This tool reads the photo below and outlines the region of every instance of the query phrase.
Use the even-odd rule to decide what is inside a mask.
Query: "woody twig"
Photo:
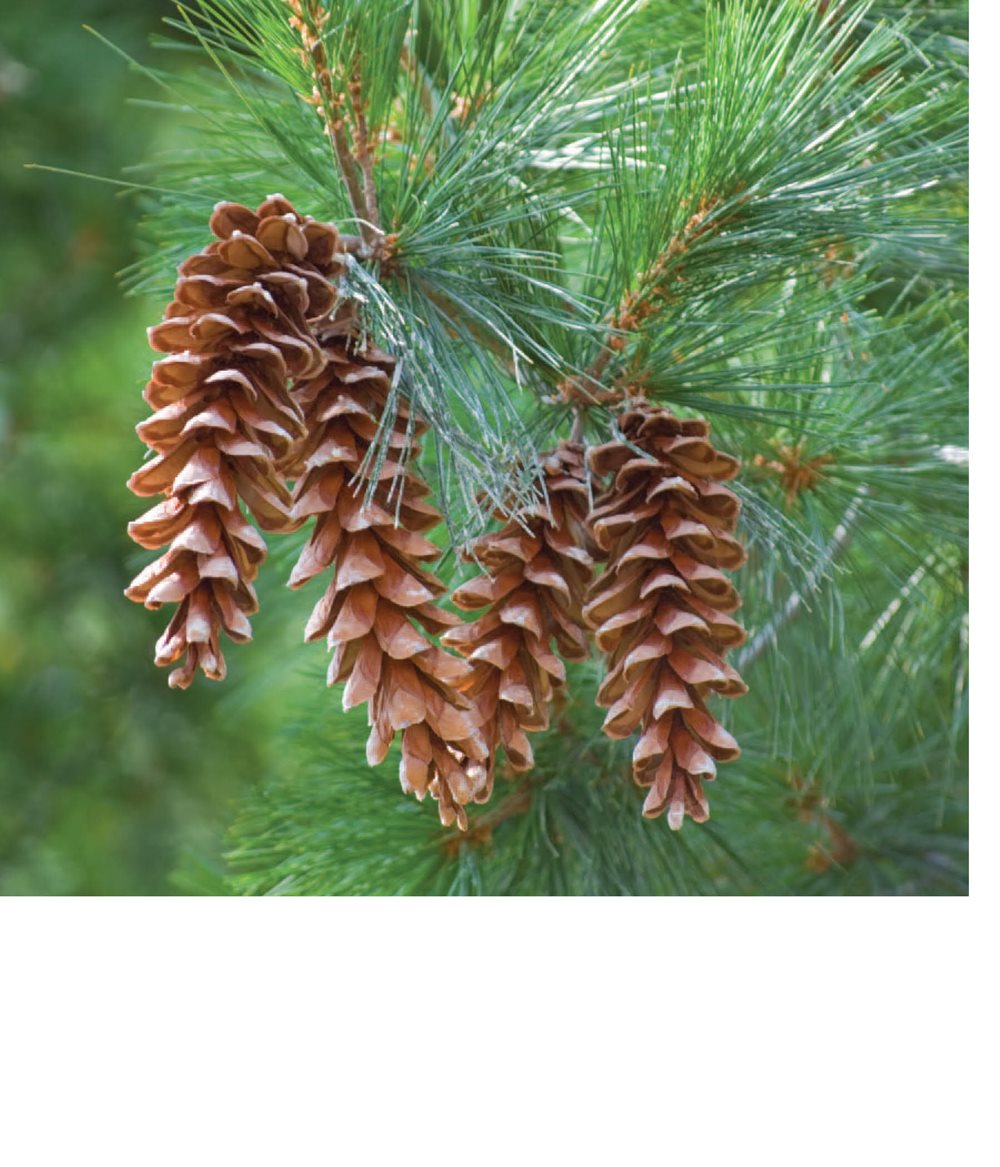
[[[338,169],[344,181],[355,217],[359,225],[360,239],[350,250],[364,258],[388,259],[393,240],[382,231],[374,181],[374,158],[363,98],[359,67],[356,61],[348,87],[355,132],[350,131],[345,109],[345,95],[337,86],[326,49],[323,31],[330,14],[315,0],[287,0],[291,13],[289,23],[298,33],[302,42],[301,56],[313,79],[312,93],[303,99],[315,107],[323,122]]]
[[[626,293],[619,304],[605,320],[607,332],[602,348],[590,366],[582,375],[565,378],[558,386],[558,400],[575,406],[581,429],[583,412],[591,406],[627,404],[638,372],[635,368],[616,378],[610,386],[603,383],[612,357],[625,351],[630,336],[642,323],[658,313],[673,297],[669,287],[681,278],[681,259],[694,241],[720,225],[720,221],[709,218],[719,199],[703,199],[698,209],[668,242],[649,269],[639,276],[633,289]]]

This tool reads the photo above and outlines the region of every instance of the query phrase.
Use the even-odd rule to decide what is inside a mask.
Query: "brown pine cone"
[[[612,476],[591,514],[590,524],[596,544],[606,551],[609,566],[592,588],[584,613],[595,630],[598,647],[607,655],[608,673],[599,691],[598,703],[609,710],[603,729],[611,738],[624,738],[642,729],[632,757],[635,782],[650,789],[642,813],[653,818],[667,810],[669,826],[678,830],[686,813],[699,823],[709,816],[701,780],[715,778],[715,762],[734,759],[740,751],[735,741],[706,708],[709,692],[735,697],[747,691],[740,677],[722,658],[726,650],[745,641],[744,629],[727,614],[739,607],[739,596],[721,570],[738,568],[746,558],[742,547],[732,536],[740,510],[736,496],[718,483],[735,475],[739,462],[711,447],[706,421],[677,419],[666,409],[637,402],[618,420],[624,438],[590,450],[588,459],[596,477]]]
[[[187,688],[199,666],[209,679],[222,680],[227,669],[219,642],[220,629],[239,643],[251,638],[248,616],[258,608],[252,582],[267,551],[262,538],[241,513],[240,499],[264,530],[284,530],[290,527],[290,497],[276,467],[302,432],[301,413],[286,391],[289,380],[315,375],[324,360],[309,323],[328,314],[336,297],[328,279],[343,263],[335,228],[303,218],[280,196],[271,196],[254,211],[234,203],[218,203],[209,223],[218,241],[184,262],[165,321],[149,330],[151,347],[170,355],[156,363],[143,396],[156,412],[137,427],[138,434],[157,454],[130,477],[128,485],[139,496],[166,495],[166,499],[129,525],[129,535],[144,548],[156,549],[170,542],[169,550],[140,573],[124,594],[154,610],[169,601],[180,605],[156,648],[156,663],[165,667],[187,657],[169,676],[170,686]]]
[[[336,572],[306,625],[306,641],[326,637],[333,652],[327,682],[347,682],[342,700],[345,710],[367,701],[371,730],[366,751],[370,766],[383,761],[397,730],[402,730],[401,785],[420,800],[428,793],[438,801],[441,823],[467,828],[466,803],[483,798],[486,750],[472,703],[458,690],[470,681],[470,667],[433,644],[429,639],[459,621],[434,603],[447,589],[422,564],[436,560],[441,551],[423,535],[442,521],[439,512],[425,501],[430,489],[402,460],[419,452],[413,441],[428,428],[401,400],[388,408],[395,359],[370,344],[361,348],[352,304],[347,303],[319,333],[327,362],[323,372],[296,390],[307,421],[308,435],[298,455],[303,470],[294,491],[293,520],[300,522],[313,515],[317,521],[288,582],[295,589],[333,565]]]
[[[535,760],[526,734],[547,728],[554,685],[566,681],[564,662],[552,650],[552,641],[564,659],[583,660],[588,654],[588,638],[581,605],[593,578],[593,560],[586,522],[589,503],[582,446],[563,442],[543,459],[545,499],[511,517],[499,531],[481,536],[463,556],[482,565],[485,572],[462,585],[453,594],[454,603],[466,610],[489,609],[474,622],[450,629],[441,639],[473,663],[474,679],[467,691],[478,708],[489,752],[487,793],[492,786],[496,747],[502,746],[513,770],[530,770]]]

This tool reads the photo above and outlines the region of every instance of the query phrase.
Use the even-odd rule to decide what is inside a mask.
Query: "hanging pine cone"
[[[485,572],[460,586],[453,595],[454,603],[465,610],[489,609],[474,622],[450,629],[441,639],[473,663],[474,677],[467,691],[477,704],[488,749],[488,788],[492,787],[495,751],[501,745],[512,768],[523,772],[533,766],[533,752],[526,733],[547,729],[554,685],[566,680],[564,661],[551,650],[553,640],[563,659],[583,660],[589,651],[581,606],[594,575],[586,520],[589,503],[582,446],[563,442],[542,460],[546,498],[509,519],[499,531],[478,538],[463,556],[483,566]]]
[[[156,412],[136,429],[157,455],[131,476],[128,486],[139,496],[166,495],[166,499],[129,525],[129,535],[142,546],[154,550],[170,542],[170,549],[138,575],[125,595],[154,609],[167,602],[180,605],[156,647],[155,663],[165,667],[187,657],[169,676],[170,686],[187,688],[199,666],[209,679],[223,679],[226,667],[219,641],[220,629],[239,643],[251,638],[249,619],[258,606],[252,584],[267,547],[243,515],[239,499],[264,530],[284,530],[290,525],[290,496],[275,467],[301,432],[301,414],[287,393],[288,380],[315,375],[325,359],[312,334],[310,322],[329,313],[335,299],[328,278],[342,264],[335,228],[300,217],[282,196],[272,196],[253,211],[237,204],[219,203],[209,223],[218,241],[184,262],[165,321],[149,330],[151,347],[169,355],[156,363],[143,396]]]
[[[715,763],[737,757],[738,744],[707,709],[706,698],[712,692],[735,697],[747,691],[737,672],[721,658],[726,650],[743,642],[746,633],[729,615],[741,601],[721,569],[733,570],[745,560],[744,550],[732,536],[740,506],[732,492],[718,483],[736,474],[738,461],[713,449],[704,420],[678,420],[668,410],[637,401],[619,419],[623,439],[590,450],[590,465],[596,477],[612,476],[590,516],[594,540],[607,554],[608,568],[593,587],[584,612],[608,661],[608,672],[598,694],[598,703],[609,710],[603,728],[610,738],[624,738],[642,729],[632,757],[635,781],[650,788],[642,812],[652,818],[667,810],[670,827],[678,830],[686,813],[699,823],[709,816],[701,781],[715,777]]]
[[[298,455],[303,470],[294,491],[293,521],[315,516],[315,526],[288,583],[296,588],[335,564],[336,574],[312,613],[304,635],[308,642],[325,636],[333,653],[327,682],[345,682],[344,710],[367,701],[371,730],[366,751],[369,765],[382,762],[397,731],[402,731],[401,785],[421,799],[428,793],[438,801],[441,823],[467,827],[466,803],[483,797],[486,750],[472,703],[458,690],[471,681],[469,666],[432,644],[430,638],[459,621],[433,602],[447,590],[422,564],[438,559],[441,551],[423,535],[441,521],[441,514],[426,501],[430,488],[402,460],[419,452],[413,441],[428,428],[401,400],[388,410],[395,359],[371,345],[361,347],[353,306],[346,302],[319,334],[326,358],[325,371],[296,390],[306,418],[308,435]]]

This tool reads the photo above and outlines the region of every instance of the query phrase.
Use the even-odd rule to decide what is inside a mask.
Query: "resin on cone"
[[[437,559],[441,552],[424,534],[442,522],[440,513],[426,501],[430,489],[406,463],[418,453],[415,440],[427,427],[401,399],[389,404],[395,359],[371,345],[362,347],[353,304],[346,302],[318,333],[326,359],[321,375],[300,384],[295,393],[306,418],[307,436],[296,457],[299,470],[292,511],[294,523],[315,516],[315,525],[288,582],[296,588],[333,566],[336,572],[306,625],[306,641],[326,638],[333,653],[327,682],[344,683],[344,709],[367,703],[371,730],[366,751],[371,766],[383,761],[397,732],[401,732],[400,780],[404,790],[422,799],[428,794],[438,801],[441,822],[467,827],[466,804],[486,797],[486,752],[475,707],[461,691],[472,680],[469,665],[433,644],[430,639],[459,621],[434,603],[447,590],[424,565]]]
[[[163,667],[180,663],[169,675],[170,686],[187,688],[199,667],[209,679],[221,680],[227,671],[219,639],[222,631],[238,643],[251,639],[249,616],[258,608],[252,582],[267,551],[263,539],[243,514],[241,502],[263,530],[278,531],[290,527],[290,495],[276,467],[302,433],[301,413],[288,394],[288,381],[316,375],[325,359],[311,332],[315,322],[328,314],[336,297],[328,279],[343,263],[336,229],[300,216],[282,196],[271,196],[254,211],[234,203],[218,203],[209,225],[218,240],[182,264],[174,295],[163,322],[149,330],[151,347],[168,355],[156,363],[143,396],[155,411],[136,431],[155,454],[128,481],[136,495],[167,497],[129,525],[129,535],[144,548],[170,548],[140,573],[125,594],[153,609],[172,602],[179,606],[156,647],[155,661]]]
[[[510,517],[499,530],[479,537],[463,555],[481,566],[484,572],[457,588],[452,599],[462,610],[488,609],[478,620],[449,629],[441,639],[469,660],[475,673],[467,691],[477,705],[488,750],[488,783],[491,788],[497,747],[502,747],[512,769],[523,772],[533,767],[533,753],[527,734],[547,728],[554,687],[566,679],[564,660],[582,660],[588,655],[588,636],[581,608],[594,573],[586,521],[589,503],[582,446],[565,442],[540,460],[544,475],[544,499]]]
[[[741,601],[724,572],[741,566],[746,555],[732,534],[739,515],[739,500],[720,482],[736,475],[738,461],[713,449],[705,420],[676,418],[666,409],[635,401],[618,420],[623,439],[591,449],[588,460],[596,477],[607,482],[589,519],[593,538],[607,554],[608,568],[593,586],[584,611],[609,666],[597,702],[608,710],[603,732],[615,739],[641,732],[632,757],[635,781],[649,789],[642,812],[652,818],[666,811],[671,828],[679,829],[686,814],[701,823],[709,813],[702,783],[716,775],[716,762],[736,758],[739,745],[708,710],[709,695],[738,696],[747,690],[737,672],[722,658],[727,650],[744,642],[745,632],[730,615]]]

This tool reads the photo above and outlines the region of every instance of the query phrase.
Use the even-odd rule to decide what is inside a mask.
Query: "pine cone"
[[[489,751],[487,794],[492,786],[496,747],[502,745],[512,769],[526,771],[535,764],[527,733],[547,729],[554,685],[566,681],[564,662],[552,652],[552,641],[566,660],[584,660],[589,647],[581,608],[594,572],[586,519],[589,503],[582,446],[564,442],[542,459],[546,499],[515,514],[499,531],[479,537],[463,556],[484,566],[485,572],[460,586],[453,595],[454,603],[465,610],[489,609],[477,621],[448,630],[441,639],[473,663],[474,679],[467,690],[478,708]]]
[[[636,783],[650,788],[642,813],[653,818],[667,810],[670,827],[678,830],[686,813],[699,823],[709,816],[701,780],[715,777],[715,761],[731,760],[740,753],[736,742],[708,711],[705,698],[712,692],[738,697],[747,690],[737,672],[721,658],[727,649],[743,643],[746,633],[728,614],[739,607],[740,598],[720,569],[736,569],[746,559],[742,546],[732,537],[740,507],[733,493],[718,483],[737,473],[738,461],[713,449],[704,420],[679,420],[667,410],[639,402],[622,415],[619,423],[624,438],[590,450],[589,464],[597,477],[614,476],[597,500],[589,522],[595,541],[607,554],[609,567],[593,587],[584,611],[608,660],[608,673],[598,693],[598,704],[609,709],[603,729],[611,738],[624,738],[642,728],[632,759]]]
[[[330,684],[347,681],[342,700],[345,710],[367,701],[371,729],[366,752],[370,766],[383,761],[397,730],[402,730],[401,785],[420,800],[428,793],[438,801],[441,822],[467,827],[465,804],[483,795],[486,752],[475,711],[459,689],[470,681],[470,667],[436,646],[428,639],[459,621],[433,603],[447,589],[421,564],[438,559],[441,551],[422,534],[441,522],[441,514],[425,501],[430,489],[401,459],[419,452],[413,441],[428,427],[399,401],[390,415],[388,402],[395,360],[372,345],[360,346],[353,306],[348,302],[319,334],[327,361],[323,374],[301,385],[296,394],[306,416],[308,436],[299,453],[303,471],[294,491],[293,521],[302,521],[313,514],[317,521],[288,582],[295,589],[335,564],[336,574],[311,615],[304,635],[308,642],[325,636],[334,652],[327,677]]]
[[[209,679],[221,680],[227,671],[219,642],[220,628],[238,643],[251,639],[249,616],[258,609],[252,582],[267,551],[262,538],[241,513],[240,499],[265,531],[290,527],[290,496],[275,467],[301,433],[301,414],[287,392],[288,381],[316,374],[324,359],[309,322],[329,313],[335,297],[327,277],[341,266],[336,229],[301,217],[281,196],[271,196],[254,211],[234,203],[218,203],[209,224],[219,240],[184,262],[165,320],[148,332],[152,348],[171,355],[157,362],[143,396],[156,412],[136,428],[139,435],[157,454],[130,477],[129,487],[139,496],[166,495],[166,499],[129,525],[129,535],[144,548],[156,549],[170,542],[169,550],[140,573],[124,594],[154,610],[169,601],[180,605],[156,646],[156,663],[165,667],[187,657],[169,676],[170,686],[187,688],[199,666]]]

